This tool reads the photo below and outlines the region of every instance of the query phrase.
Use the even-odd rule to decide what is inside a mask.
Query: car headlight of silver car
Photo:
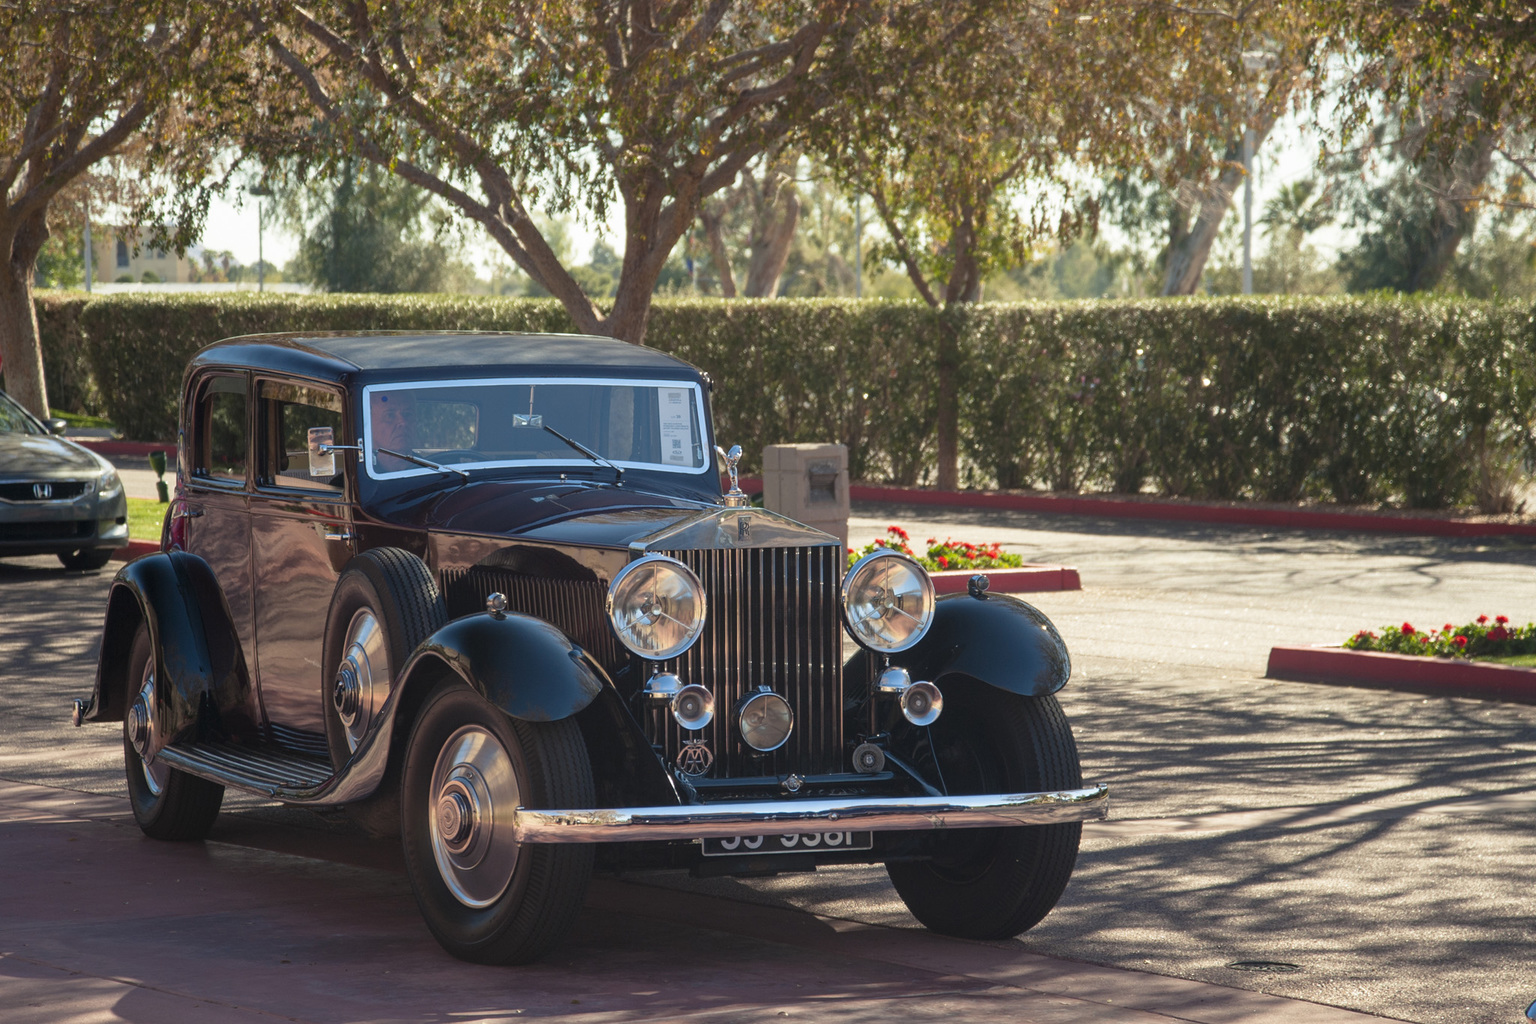
[[[115,469],[108,469],[101,474],[97,483],[97,498],[101,500],[109,500],[119,495],[124,488],[118,473]]]
[[[842,589],[844,619],[849,632],[861,644],[880,653],[896,653],[916,645],[928,631],[934,618],[935,596],[933,584],[924,568],[906,555],[890,550],[878,550],[858,560],[845,576]]]
[[[697,640],[704,626],[706,610],[703,589],[698,577],[682,562],[666,556],[650,555],[630,563],[612,580],[607,597],[607,610],[616,636],[632,652],[646,659],[666,660],[683,653]]]

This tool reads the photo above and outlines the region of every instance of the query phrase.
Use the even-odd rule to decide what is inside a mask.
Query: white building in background
[[[185,257],[179,257],[173,252],[148,246],[144,240],[147,234],[140,232],[136,243],[133,234],[127,229],[103,226],[93,231],[92,246],[94,259],[92,274],[93,284],[126,283],[187,283],[193,279],[193,262]]]

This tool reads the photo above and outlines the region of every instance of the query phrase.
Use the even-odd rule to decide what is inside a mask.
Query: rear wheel
[[[141,623],[130,648],[128,680],[137,687],[124,717],[124,748],[128,791],[134,816],[142,831],[152,838],[174,841],[201,840],[209,834],[219,811],[225,787],[177,770],[156,759],[147,762],[140,752],[156,735],[156,693],[159,683],[148,625]]]
[[[886,865],[893,885],[913,915],[928,928],[944,934],[976,939],[1010,938],[1037,924],[1054,908],[1074,869],[1081,831],[1080,822],[993,829],[958,829],[937,835],[932,859]],[[979,683],[947,700],[944,714],[931,729],[931,743],[914,728],[905,737],[914,758],[929,777],[940,777],[951,795],[1063,790],[1081,787],[1081,770],[1072,732],[1054,696],[1024,698]]]
[[[440,685],[425,701],[410,735],[402,782],[401,829],[408,872],[425,922],[443,947],[460,959],[487,964],[523,964],[543,956],[564,936],[580,911],[593,868],[594,852],[590,845],[519,844],[511,828],[515,808],[591,807],[595,799],[590,761],[578,727],[570,720],[535,724],[512,719],[464,685],[451,681]]]

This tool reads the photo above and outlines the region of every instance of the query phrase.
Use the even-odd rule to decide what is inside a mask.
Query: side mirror
[[[335,452],[332,446],[334,441],[334,428],[327,426],[309,428],[307,432],[308,472],[311,477],[332,477],[337,473]]]
[[[43,422],[50,434],[63,435],[68,426],[67,421],[60,418],[49,418]]]

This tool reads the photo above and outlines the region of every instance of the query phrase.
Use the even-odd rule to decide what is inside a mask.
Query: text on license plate
[[[754,835],[702,839],[702,851],[705,856],[722,856],[756,854],[774,854],[790,852],[827,852],[837,850],[869,850],[873,848],[873,833],[868,831],[856,832],[842,832]]]

